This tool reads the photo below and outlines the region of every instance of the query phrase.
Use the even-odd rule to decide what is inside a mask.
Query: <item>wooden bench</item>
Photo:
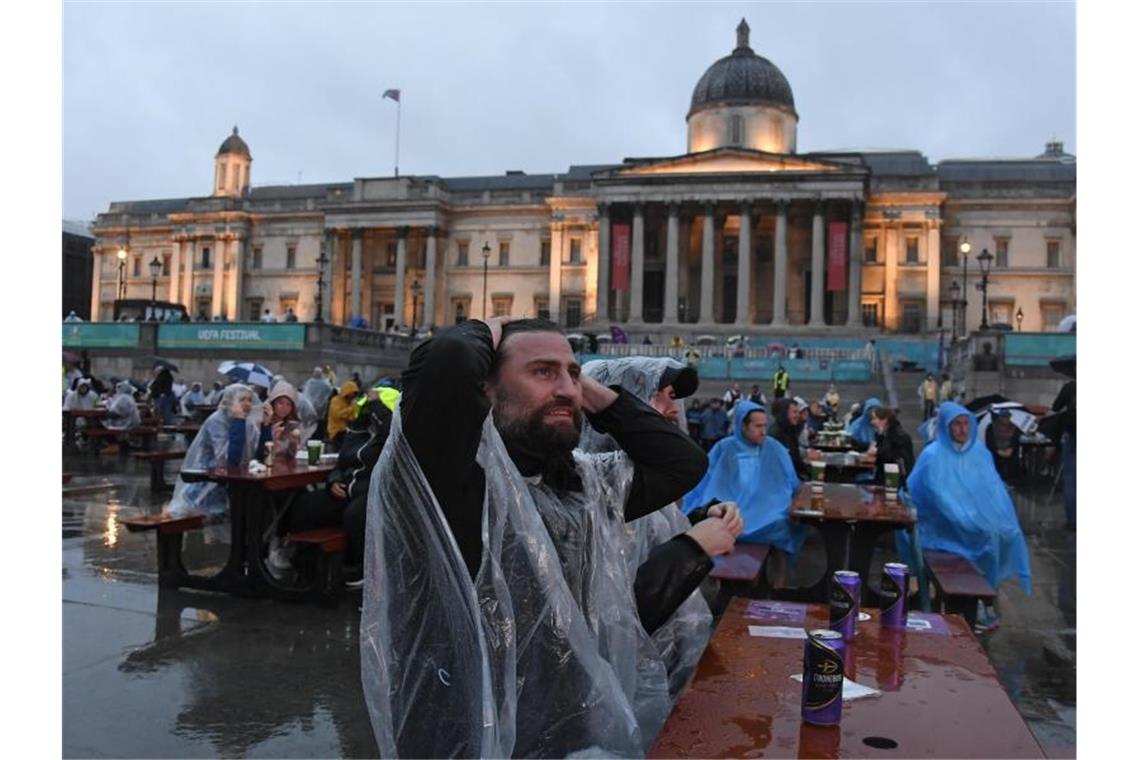
[[[927,575],[935,584],[936,596],[932,603],[934,611],[962,615],[972,628],[977,622],[977,604],[980,599],[988,605],[993,603],[998,593],[967,559],[947,552],[927,550],[922,552]]]
[[[195,514],[179,517],[162,513],[128,518],[118,518],[118,522],[134,533],[154,530],[156,532],[157,540],[159,584],[165,587],[178,587],[183,579],[187,578],[187,572],[182,562],[181,555],[183,534],[188,531],[202,528],[206,523],[206,515]]]
[[[172,490],[173,486],[164,480],[164,466],[166,462],[182,458],[186,455],[186,450],[171,450],[169,451],[154,451],[132,452],[134,458],[148,462],[150,466],[150,487],[152,491]]]
[[[336,606],[344,588],[343,577],[343,554],[347,546],[347,534],[340,528],[330,527],[286,534],[285,543],[298,546],[304,558],[307,554],[307,562],[300,563],[301,567],[310,567],[313,574],[313,588],[314,598],[320,603],[327,606]]]
[[[717,582],[715,597],[709,605],[714,615],[719,615],[733,596],[745,596],[759,598],[764,587],[764,569],[771,547],[765,544],[738,543],[730,554],[713,558],[714,566],[707,577]]]

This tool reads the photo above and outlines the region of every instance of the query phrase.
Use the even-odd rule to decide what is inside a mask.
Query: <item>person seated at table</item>
[[[97,394],[93,392],[90,378],[82,377],[76,381],[75,390],[69,390],[64,398],[63,411],[78,411],[93,410],[96,406]],[[84,421],[80,419],[76,423]]]
[[[225,385],[219,381],[215,381],[210,392],[206,396],[205,405],[215,407],[220,403]]]
[[[260,438],[259,426],[253,414],[255,395],[250,387],[236,383],[225,387],[216,410],[205,420],[188,449],[181,470],[205,470],[228,467],[245,468],[254,457]],[[227,506],[225,485],[207,481],[188,483],[179,477],[170,503],[165,512],[175,516],[183,516],[193,513],[205,513],[216,517],[225,513]]]
[[[803,543],[806,531],[803,527],[792,523],[788,514],[790,504],[800,486],[800,482],[787,449],[777,441],[768,439],[768,422],[766,413],[760,406],[743,400],[735,411],[733,433],[716,444],[709,453],[709,467],[699,484],[684,497],[683,510],[689,514],[713,501],[734,501],[738,505],[744,524],[736,542],[769,544],[778,551],[771,555],[776,587],[783,586],[786,561],[785,556],[794,559]]]
[[[851,439],[853,447],[858,451],[865,452],[875,441],[875,430],[870,421],[871,410],[882,405],[877,397],[870,397],[859,406],[859,413],[851,419],[847,427],[847,431]],[[852,413],[856,411],[853,406]]]
[[[294,388],[295,412],[300,425],[301,442],[300,447],[304,448],[305,442],[314,437],[318,426],[317,411],[310,401],[302,392]],[[284,375],[278,374],[273,376],[271,387],[276,388],[277,384],[286,381]]]
[[[688,432],[691,438],[699,444],[701,443],[700,430],[703,407],[699,399],[692,399],[685,404],[685,416]]]
[[[326,423],[329,400],[337,389],[325,378],[325,369],[318,364],[313,370],[311,377],[305,381],[301,389],[301,395],[309,401],[317,415],[318,425],[312,436],[323,440],[327,438]]]
[[[777,398],[771,405],[771,416],[768,422],[767,437],[781,444],[789,454],[794,470],[801,481],[810,480],[810,466],[805,461],[800,449],[800,432],[802,428],[800,409],[793,398]]]
[[[985,434],[985,443],[992,455],[997,470],[1003,481],[1009,482],[1017,476],[1020,462],[1020,440],[1021,432],[1012,421],[1011,412],[1007,409],[998,409],[991,412],[991,423],[987,428]]]
[[[289,382],[280,381],[273,387],[262,409],[261,424],[256,458],[260,460],[265,456],[266,443],[273,442],[273,460],[289,463],[293,462],[302,444],[302,426],[297,414],[297,391]]]
[[[710,400],[702,411],[699,425],[701,444],[706,451],[710,450],[728,431],[729,422],[721,399],[717,397]]]
[[[960,405],[945,401],[939,407],[936,440],[923,449],[907,482],[909,497],[916,509],[918,537],[922,549],[949,552],[969,560],[995,590],[1006,578],[1017,577],[1026,593],[1031,593],[1031,579],[1027,547],[1013,503],[994,465],[993,458],[982,442],[977,440],[977,423],[973,414]],[[979,628],[984,629],[998,625],[998,616],[992,606],[979,610]],[[897,537],[901,554],[909,558],[912,552],[906,533],[899,530]]]
[[[872,408],[870,422],[876,433],[875,443],[867,450],[868,458],[873,457],[875,462],[874,483],[884,484],[884,464],[889,463],[898,464],[900,472],[900,489],[905,483],[907,476],[914,468],[915,457],[912,439],[905,431],[899,421],[895,410],[881,406]]]
[[[104,421],[104,427],[111,430],[127,431],[139,426],[141,422],[141,416],[138,405],[135,399],[135,387],[128,381],[122,381],[116,384],[115,394],[110,401],[107,408],[108,414]]]
[[[730,552],[742,524],[738,510],[731,505],[720,504],[695,514],[692,523],[675,503],[624,525],[629,541],[626,555],[630,571],[635,573],[635,584],[645,589],[660,586],[664,577],[684,578],[683,583],[694,590],[666,621],[642,620],[643,627],[654,630],[652,636],[668,672],[671,696],[675,697],[687,682],[707,644],[711,632],[712,614],[698,587],[713,567],[708,557]],[[679,425],[681,409],[678,400],[691,396],[699,387],[699,377],[696,370],[671,358],[629,357],[588,362],[582,369],[582,373],[607,386],[620,386],[645,402],[662,416]],[[586,423],[578,449],[587,452],[615,451],[619,447],[612,437],[599,432]],[[638,597],[645,599],[655,596],[653,591],[643,591]]]
[[[183,416],[188,417],[192,417],[195,408],[207,404],[205,393],[204,395],[201,382],[193,382],[189,390],[182,397],[180,403]]]
[[[348,423],[352,420],[356,413],[355,401],[360,391],[360,386],[350,380],[342,384],[339,392],[329,400],[327,423],[328,441],[334,450],[338,451],[344,439]]]

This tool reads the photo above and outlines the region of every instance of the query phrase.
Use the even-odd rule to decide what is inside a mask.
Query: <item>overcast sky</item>
[[[401,174],[480,175],[518,169],[533,173],[563,172],[572,164],[611,163],[632,156],[674,155],[685,152],[686,114],[694,85],[709,64],[732,51],[738,20],[748,18],[753,49],[776,64],[790,81],[799,115],[799,151],[857,147],[921,149],[932,162],[949,157],[1037,155],[1052,136],[1076,154],[1076,16],[1074,3],[919,3],[462,3],[126,3],[64,2],[63,50],[64,217],[90,220],[112,201],[209,195],[215,151],[236,123],[251,149],[253,185],[344,181],[363,176],[390,176],[393,170],[396,106],[380,96],[387,87],[402,90]]]

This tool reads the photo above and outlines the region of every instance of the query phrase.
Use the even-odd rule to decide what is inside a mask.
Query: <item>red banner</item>
[[[630,245],[631,227],[627,224],[616,224],[612,224],[612,267],[611,286],[614,291],[628,291],[630,286]]]
[[[848,226],[846,222],[838,221],[828,222],[828,244],[827,291],[844,291],[848,289],[847,260],[847,237]]]

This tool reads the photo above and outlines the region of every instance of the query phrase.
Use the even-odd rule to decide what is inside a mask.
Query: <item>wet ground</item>
[[[64,469],[76,474],[68,489],[90,487],[88,491],[65,494],[63,501],[63,752],[65,757],[365,757],[377,754],[360,685],[358,656],[359,594],[346,597],[337,610],[158,588],[153,533],[131,534],[117,524],[116,517],[160,510],[168,496],[151,496],[145,465],[104,455],[78,454],[64,457]],[[1064,530],[1060,494],[1049,496],[1046,487],[1014,494],[1032,557],[1033,595],[1027,596],[1011,582],[1000,590],[1001,627],[981,638],[1007,690],[1049,757],[1075,757],[1076,649],[1076,534]],[[220,565],[227,553],[223,530],[193,532],[186,541],[187,565],[194,569]],[[891,558],[888,546],[876,556],[872,569]],[[803,572],[809,571],[812,543],[805,547]]]

